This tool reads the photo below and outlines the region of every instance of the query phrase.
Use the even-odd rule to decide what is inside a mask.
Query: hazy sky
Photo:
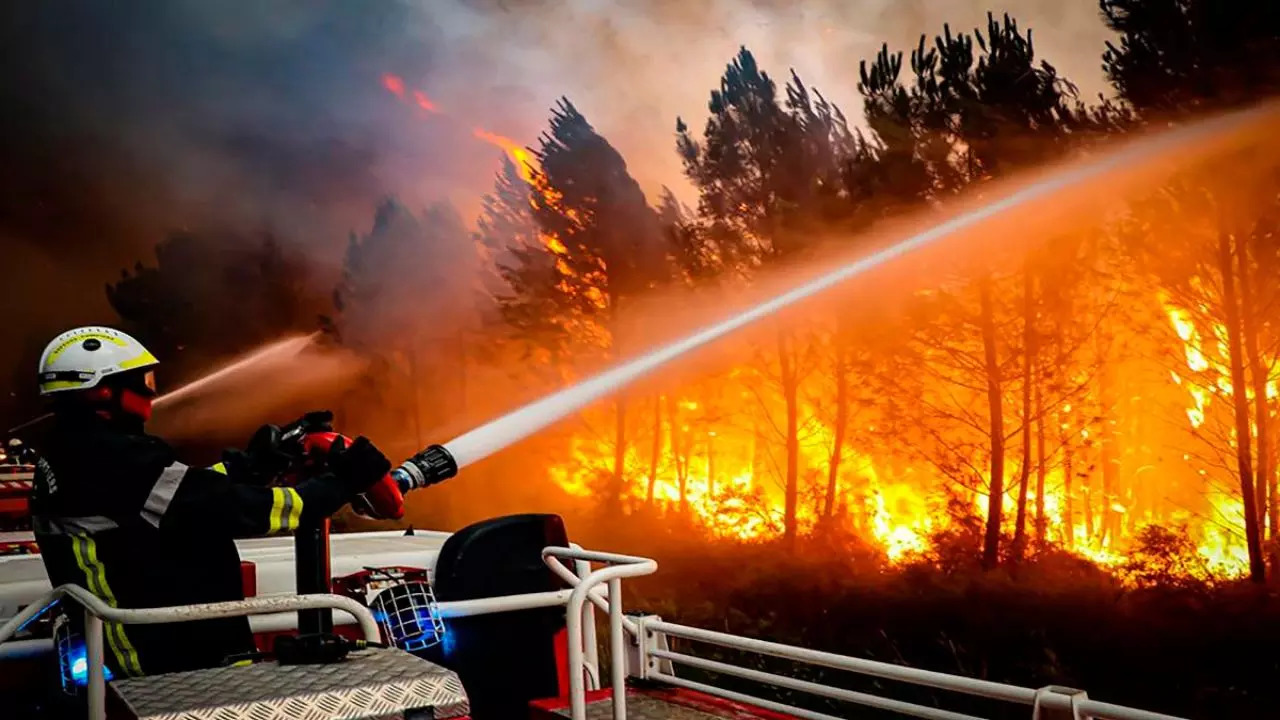
[[[1095,0],[1013,0],[1000,6],[972,0],[825,0],[804,3],[781,0],[678,0],[670,2],[529,1],[493,0],[465,3],[441,14],[438,3],[425,0],[414,5],[439,19],[442,35],[436,56],[443,63],[397,69],[407,75],[416,75],[442,107],[453,108],[468,122],[487,123],[497,131],[531,142],[545,125],[546,111],[556,97],[566,94],[620,150],[648,192],[679,179],[680,167],[673,150],[674,120],[679,114],[700,130],[709,92],[740,45],[746,45],[781,85],[791,68],[856,118],[861,113],[856,88],[859,60],[872,57],[884,41],[893,49],[912,49],[922,32],[937,34],[948,21],[956,32],[985,26],[987,10],[1006,11],[1034,30],[1037,50],[1092,98],[1104,87],[1099,60],[1108,32],[1100,21]],[[417,146],[414,140],[406,139],[404,148]]]

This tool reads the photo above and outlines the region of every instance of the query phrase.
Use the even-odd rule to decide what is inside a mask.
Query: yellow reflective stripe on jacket
[[[224,463],[220,462],[210,467],[213,471],[223,475],[228,475],[227,469]]]
[[[107,581],[104,567],[97,557],[96,543],[91,536],[82,534],[71,535],[72,547],[78,566],[85,573],[88,589],[112,608],[119,607]],[[136,649],[126,635],[122,624],[113,622],[104,622],[104,633],[122,671],[131,676],[143,675]]]
[[[294,530],[298,526],[303,502],[301,496],[294,488],[282,487],[272,487],[272,506],[270,511],[268,533],[275,533]]]

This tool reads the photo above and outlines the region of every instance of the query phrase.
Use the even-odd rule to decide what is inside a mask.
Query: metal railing
[[[638,676],[809,719],[834,720],[834,716],[731,691],[678,677],[658,666],[659,660],[778,687],[929,720],[984,720],[975,716],[835,687],[735,665],[666,649],[666,638],[672,637],[834,669],[979,697],[1031,706],[1033,719],[1038,719],[1044,710],[1068,712],[1076,720],[1183,720],[1177,717],[1092,700],[1082,691],[1054,686],[1033,689],[846,656],[666,622],[655,616],[638,618],[640,663],[637,672]]]
[[[1043,711],[1067,712],[1075,720],[1184,720],[1172,716],[1091,700],[1083,691],[1055,686],[1033,689],[851,657],[667,622],[656,616],[624,617],[622,608],[621,579],[655,573],[658,564],[650,558],[589,551],[575,545],[542,549],[543,562],[571,589],[439,603],[438,612],[444,619],[546,607],[565,606],[568,643],[569,700],[572,720],[585,720],[587,684],[600,688],[594,609],[606,610],[609,620],[610,674],[614,720],[624,720],[629,640],[635,662],[630,675],[806,719],[834,720],[838,717],[676,676],[675,664],[831,699],[930,720],[984,720],[976,716],[822,684],[670,650],[666,639],[676,638],[967,695],[1030,706],[1033,720],[1039,720]],[[379,630],[369,609],[354,599],[333,595],[276,595],[231,602],[152,609],[114,609],[78,585],[65,585],[54,589],[0,627],[0,649],[39,652],[5,642],[62,597],[69,596],[85,608],[90,720],[102,720],[105,685],[103,675],[103,621],[130,624],[163,623],[247,615],[272,615],[280,619],[297,610],[331,608],[351,614],[367,639],[379,640]],[[572,560],[576,573],[561,561]],[[593,571],[591,562],[605,565]]]
[[[597,606],[608,611],[610,620],[611,678],[614,720],[625,720],[625,653],[627,635],[632,636],[637,662],[631,673],[635,677],[681,687],[797,717],[816,720],[839,720],[838,717],[678,677],[673,666],[681,665],[777,687],[928,720],[985,720],[976,716],[756,670],[668,649],[666,640],[669,636],[808,664],[1031,707],[1033,720],[1039,720],[1045,711],[1066,712],[1075,720],[1185,720],[1177,717],[1089,699],[1085,691],[1056,686],[1034,689],[846,656],[666,622],[655,616],[623,617],[621,603],[621,578],[647,575],[657,570],[657,562],[647,558],[585,551],[576,546],[569,548],[548,547],[543,550],[544,562],[572,588],[567,613],[571,718],[578,720],[585,718],[585,691],[583,685],[583,653],[595,648],[584,649],[583,626],[590,622],[582,610]],[[610,566],[585,574],[581,568],[584,561],[604,562]],[[557,559],[570,558],[580,563],[576,575]],[[608,592],[598,586],[607,582]]]
[[[4,643],[63,598],[71,598],[84,609],[87,674],[87,699],[89,720],[105,720],[105,691],[103,633],[103,621],[124,624],[159,624],[316,609],[329,609],[345,611],[356,619],[366,640],[376,642],[380,639],[379,628],[370,610],[359,602],[343,596],[322,594],[264,596],[235,601],[158,608],[126,609],[112,607],[79,585],[67,584],[55,588],[0,626],[0,644]]]
[[[579,548],[547,547],[541,552],[545,563],[574,587],[567,604],[566,613],[570,710],[572,720],[585,720],[586,714],[584,679],[584,617],[587,601],[598,602],[591,592],[599,585],[607,582],[608,590],[606,602],[609,617],[609,627],[612,710],[614,720],[626,720],[626,640],[623,628],[628,625],[635,627],[635,622],[623,617],[621,598],[621,579],[651,574],[657,570],[657,561],[642,557],[586,551]],[[581,577],[573,574],[559,562],[562,558],[588,563],[603,563],[605,567],[592,571]]]

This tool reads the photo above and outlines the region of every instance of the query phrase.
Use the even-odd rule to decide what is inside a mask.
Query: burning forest
[[[534,481],[583,511],[671,520],[707,539],[793,545],[815,535],[875,552],[887,568],[937,561],[942,548],[964,546],[987,569],[1049,551],[1068,553],[1139,584],[1146,564],[1203,582],[1264,577],[1280,515],[1276,467],[1277,351],[1274,321],[1274,148],[1264,142],[1232,155],[1171,157],[1177,170],[1105,207],[1091,204],[1071,218],[1028,217],[987,230],[977,246],[959,242],[885,281],[873,277],[725,340],[693,363],[677,363],[507,453],[536,467]],[[990,195],[992,183],[1075,158],[1105,155],[1115,140],[1148,132],[1159,123],[1187,124],[1228,102],[1173,103],[1185,90],[1172,72],[1121,44],[1103,56],[1118,98],[1091,105],[1035,51],[1029,30],[993,15],[985,28],[924,38],[908,53],[885,48],[860,64],[857,86],[864,112],[853,120],[795,73],[779,84],[745,48],[730,63],[711,95],[702,129],[678,119],[675,145],[689,191],[649,200],[610,141],[567,99],[556,105],[548,129],[529,147],[454,112],[449,103],[390,70],[369,79],[384,100],[421,123],[460,123],[468,139],[502,152],[502,167],[473,224],[443,203],[416,214],[393,200],[379,208],[371,233],[351,238],[331,309],[318,297],[304,260],[271,236],[229,258],[226,236],[177,235],[157,247],[158,267],[139,267],[108,288],[110,302],[127,324],[178,359],[212,342],[174,328],[210,326],[191,297],[213,254],[245,289],[242,308],[222,319],[244,329],[242,348],[289,331],[308,332],[307,313],[320,312],[323,337],[368,359],[363,386],[375,393],[376,418],[340,389],[335,400],[351,424],[370,424],[409,449],[642,352],[685,324],[690,306],[729,307],[820,258],[870,252],[896,222],[930,217]],[[1103,4],[1126,43],[1155,42],[1152,27],[1129,27],[1121,3]],[[424,399],[443,392],[455,408],[447,418]],[[1265,87],[1241,87],[1241,99],[1265,97]],[[1136,79],[1167,94],[1129,90]]]
[[[712,361],[668,372],[589,410],[542,438],[546,480],[574,500],[614,513],[678,518],[707,537],[757,543],[829,534],[871,546],[889,566],[931,561],[942,544],[967,534],[986,568],[1052,549],[1076,555],[1138,583],[1150,567],[1208,582],[1263,575],[1277,514],[1273,417],[1277,395],[1269,294],[1274,190],[1265,159],[1234,157],[1189,164],[1169,184],[1088,221],[1010,229],[980,258],[945,257],[946,270],[919,272],[903,297],[849,295],[793,313],[767,330],[727,340]],[[651,209],[620,156],[571,103],[562,101],[539,145],[530,149],[481,128],[473,134],[509,155],[474,233],[482,341],[498,348],[490,356],[521,367],[520,385],[552,388],[631,355],[662,335],[663,313],[644,304],[655,293],[715,304],[813,251],[820,236],[852,248],[886,220],[946,204],[995,179],[1073,154],[1105,151],[1104,139],[1142,130],[1165,111],[1136,102],[1086,106],[1066,79],[1035,57],[1029,34],[1006,17],[970,34],[945,34],[905,55],[884,50],[860,68],[866,127],[853,127],[842,112],[795,75],[780,88],[744,49],[711,95],[710,117],[701,133],[679,121],[676,144],[698,201],[693,210],[668,193]],[[1112,49],[1105,59],[1117,84],[1133,71],[1123,50]],[[390,74],[382,82],[401,101],[426,97]]]
[[[1140,644],[1174,626],[1179,611],[1124,605],[1175,590],[1234,606],[1269,592],[1280,572],[1280,143],[1258,127],[1275,122],[1280,32],[1274,13],[1243,2],[1100,0],[1101,16],[1116,39],[1099,50],[1108,92],[1092,101],[1038,53],[1029,29],[998,13],[973,30],[943,26],[902,51],[886,44],[849,71],[845,90],[859,102],[843,109],[795,72],[774,75],[743,47],[709,83],[707,103],[672,121],[674,154],[684,172],[659,193],[647,191],[590,106],[560,98],[540,136],[519,137],[510,118],[489,115],[390,60],[360,76],[379,110],[483,153],[498,166],[491,189],[463,213],[440,192],[421,210],[409,209],[415,186],[383,200],[342,246],[301,245],[278,233],[218,226],[175,233],[106,287],[111,310],[162,359],[175,385],[226,359],[286,337],[333,361],[333,375],[290,384],[277,412],[330,406],[344,429],[375,437],[388,454],[409,454],[608,370],[855,258],[871,256],[906,238],[1004,204],[1010,193],[1046,185],[1082,166],[1114,164],[1114,171],[991,218],[698,348],[476,464],[466,479],[409,504],[414,524],[454,526],[503,512],[550,511],[566,515],[577,533],[659,547],[692,579],[745,558],[824,599],[800,603],[805,624],[776,630],[810,635],[829,619],[859,648],[997,677],[1088,675],[1073,625],[1008,667],[974,647],[1011,636],[997,609],[1027,604],[1026,618],[1069,616]],[[225,410],[157,423],[198,451],[233,442],[264,419]],[[914,636],[917,615],[932,617],[983,599],[982,640]],[[731,604],[757,602],[771,614],[788,601],[766,589],[709,582]],[[902,615],[903,646],[842,607]],[[1119,161],[1130,142],[1165,142],[1140,168]],[[1073,587],[1061,597],[1028,599],[1048,575]],[[1234,676],[1186,702],[1211,705],[1237,683]],[[692,547],[711,558],[704,567],[681,558]],[[955,577],[977,578],[978,591],[955,590]]]

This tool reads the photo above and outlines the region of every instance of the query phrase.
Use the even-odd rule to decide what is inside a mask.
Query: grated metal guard
[[[395,646],[410,652],[416,652],[430,647],[440,642],[444,635],[445,629],[438,612],[436,601],[430,585],[426,582],[410,579],[399,584],[393,584],[378,592],[370,605],[372,612],[382,627],[384,635]]]
[[[457,674],[397,649],[370,649],[352,653],[346,661],[325,665],[281,666],[275,663],[262,663],[240,667],[226,667],[120,680],[110,684],[137,720],[355,720],[368,718],[420,720],[466,717],[470,705]]]

